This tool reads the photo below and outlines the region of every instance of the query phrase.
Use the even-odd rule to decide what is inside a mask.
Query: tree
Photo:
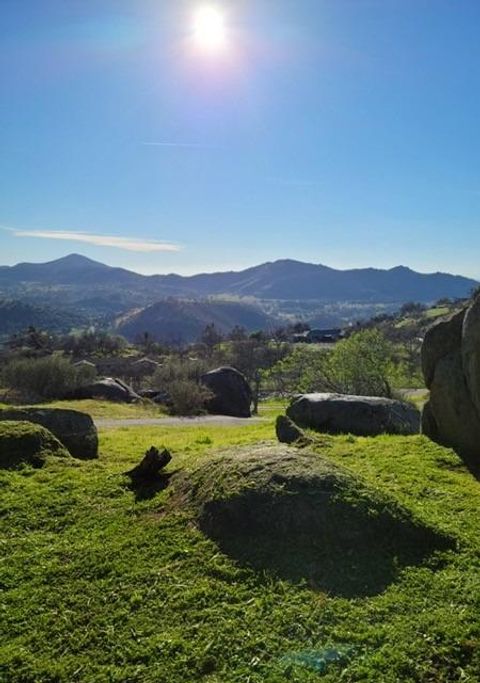
[[[237,369],[244,374],[252,389],[253,405],[253,412],[257,413],[261,387],[264,376],[263,371],[273,366],[279,361],[289,352],[290,348],[289,344],[273,344],[265,340],[264,335],[260,333],[254,333],[247,339],[235,342],[231,342],[224,353],[223,360]]]
[[[228,338],[231,341],[243,341],[248,338],[247,332],[244,327],[239,325],[235,325],[229,333]]]
[[[209,323],[204,329],[201,335],[200,339],[200,343],[206,347],[208,355],[212,355],[214,349],[217,345],[221,343],[223,339],[223,335],[216,328],[214,323]]]
[[[404,304],[403,305],[400,310],[400,315],[402,316],[417,315],[421,314],[426,310],[426,306],[420,303],[411,301]]]
[[[396,374],[395,359],[395,347],[376,328],[355,332],[348,338],[337,343],[333,350],[295,348],[292,354],[284,358],[264,375],[265,379],[272,382],[276,386],[276,390],[286,395],[316,391],[325,391],[348,394],[391,397],[392,393],[391,384]]]

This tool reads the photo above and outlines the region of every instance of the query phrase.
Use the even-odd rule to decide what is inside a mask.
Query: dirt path
[[[230,426],[234,427],[243,426],[249,426],[260,423],[265,422],[265,418],[251,417],[253,418],[240,418],[224,416],[208,415],[209,416],[189,417],[142,418],[110,419],[95,419],[95,425],[99,428],[116,428],[134,426],[180,426],[187,427],[210,426]]]

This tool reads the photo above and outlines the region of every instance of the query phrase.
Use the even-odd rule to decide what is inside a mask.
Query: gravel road
[[[234,427],[243,426],[249,426],[260,423],[265,422],[265,418],[251,417],[253,418],[238,418],[225,416],[207,415],[209,416],[187,417],[144,418],[110,419],[95,419],[95,425],[99,428],[117,428],[135,426],[180,426],[187,427],[210,426],[230,426]]]

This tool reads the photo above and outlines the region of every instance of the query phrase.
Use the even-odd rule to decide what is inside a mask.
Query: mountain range
[[[10,334],[32,324],[47,329],[64,330],[68,327],[83,327],[91,324],[116,330],[131,340],[147,331],[163,341],[191,341],[198,337],[205,325],[212,322],[222,331],[226,332],[237,324],[251,330],[269,327],[301,319],[315,326],[339,326],[380,313],[394,311],[407,301],[430,303],[443,298],[459,299],[468,297],[478,283],[472,279],[446,273],[421,274],[403,266],[385,270],[371,268],[344,270],[286,259],[262,264],[240,271],[206,273],[190,276],[172,274],[147,276],[126,269],[112,267],[77,254],[73,254],[57,260],[39,264],[27,263],[0,267],[0,297],[5,301],[0,308],[0,335]]]
[[[57,260],[40,264],[22,263],[11,267],[5,266],[0,267],[0,290],[29,286],[43,287],[48,286],[95,288],[123,287],[158,299],[170,296],[192,298],[198,298],[223,295],[271,300],[312,300],[328,302],[350,301],[363,302],[402,302],[413,300],[427,303],[443,297],[465,298],[478,283],[474,280],[457,275],[442,273],[421,274],[403,266],[385,270],[371,268],[344,270],[286,259],[266,263],[236,272],[232,271],[183,276],[173,274],[145,276],[122,268],[111,267],[77,254],[72,254]]]

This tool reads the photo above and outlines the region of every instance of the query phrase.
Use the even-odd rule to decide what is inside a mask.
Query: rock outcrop
[[[90,415],[73,410],[38,408],[12,408],[0,410],[0,421],[22,421],[41,425],[51,432],[67,449],[72,456],[81,459],[90,459],[98,457],[98,437],[97,430]]]
[[[413,405],[399,401],[378,397],[368,397],[327,393],[314,393],[303,395],[293,400],[286,412],[288,417],[300,426],[331,434],[349,433],[362,436],[373,436],[386,433],[405,435],[420,433],[420,413]]]
[[[201,383],[209,389],[212,393],[212,397],[207,403],[206,407],[209,413],[214,414],[246,418],[251,417],[251,411],[252,393],[249,385],[244,375],[235,368],[226,366],[218,368],[201,376]]]
[[[454,448],[471,469],[480,472],[480,297],[477,297],[468,307],[435,324],[427,331],[422,348],[422,366],[426,385],[430,392],[430,398],[424,409],[422,419],[422,430],[425,435],[440,444]]]

